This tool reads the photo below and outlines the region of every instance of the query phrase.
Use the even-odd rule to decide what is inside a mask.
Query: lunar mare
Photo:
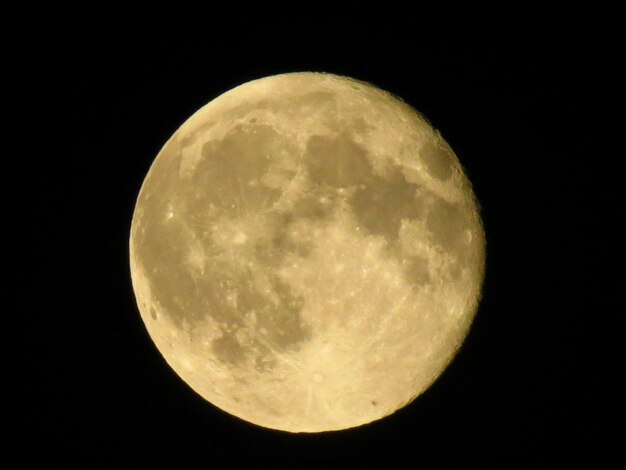
[[[312,72],[272,76],[246,83],[216,98],[189,118],[166,143],[149,170],[138,197],[131,228],[130,257],[132,280],[141,316],[152,339],[172,369],[201,396],[228,413],[261,426],[293,432],[315,432],[344,429],[368,423],[393,413],[423,392],[446,367],[465,338],[477,307],[484,272],[485,242],[478,207],[469,182],[455,154],[435,129],[409,105],[371,85],[344,77]]]

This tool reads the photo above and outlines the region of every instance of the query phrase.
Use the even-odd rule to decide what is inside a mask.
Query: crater
[[[434,177],[441,180],[447,180],[452,174],[454,158],[450,148],[442,146],[446,144],[434,144],[429,143],[423,148],[419,152],[422,159],[426,166],[429,173]]]

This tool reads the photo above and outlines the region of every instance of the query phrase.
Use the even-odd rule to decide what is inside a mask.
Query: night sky
[[[87,468],[140,467],[151,463],[168,467],[257,468],[398,468],[403,461],[413,468],[495,468],[559,466],[593,454],[597,441],[605,441],[600,407],[608,395],[594,396],[603,380],[590,351],[610,310],[596,275],[609,250],[603,239],[602,193],[593,190],[592,163],[602,156],[589,151],[598,136],[590,131],[588,107],[596,98],[589,71],[598,69],[593,45],[574,29],[532,40],[502,31],[477,37],[423,37],[408,27],[373,28],[371,23],[352,23],[344,17],[321,26],[303,20],[281,28],[237,25],[248,34],[221,35],[227,28],[187,38],[156,29],[133,39],[121,39],[115,29],[92,32],[86,27],[67,39],[41,45],[41,66],[50,80],[42,90],[53,129],[48,153],[39,154],[33,183],[43,194],[28,212],[45,230],[27,235],[42,253],[33,274],[38,295],[23,289],[35,331],[22,344],[26,351],[41,349],[25,395],[29,396],[19,423],[35,454],[39,450],[53,462],[79,462]],[[128,237],[135,200],[147,169],[168,137],[197,109],[230,88],[256,78],[291,71],[324,71],[365,80],[398,95],[425,115],[452,146],[466,170],[480,204],[487,238],[487,267],[482,300],[474,324],[458,356],[437,382],[412,404],[387,418],[353,430],[315,435],[296,435],[259,428],[224,413],[194,393],[165,363],[144,328],[133,296],[128,261]]]

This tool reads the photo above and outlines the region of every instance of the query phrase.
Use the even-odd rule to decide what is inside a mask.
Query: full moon
[[[317,73],[290,73],[251,81],[228,91],[197,111],[169,139],[154,161],[142,185],[134,211],[130,237],[130,269],[138,307],[149,334],[169,365],[192,389],[218,408],[259,426],[293,432],[320,432],[354,427],[383,418],[411,402],[434,382],[453,358],[467,334],[478,305],[484,273],[485,239],[476,199],[458,158],[440,134],[415,110],[396,97],[372,85],[346,77]]]

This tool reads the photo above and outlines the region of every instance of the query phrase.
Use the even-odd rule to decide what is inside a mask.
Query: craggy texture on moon
[[[458,159],[442,137],[416,111],[393,96],[366,83],[328,74],[297,73],[268,77],[241,85],[204,106],[179,128],[159,153],[143,184],[131,223],[130,256],[132,279],[141,315],[153,340],[171,367],[201,396],[227,412],[261,426],[294,432],[314,432],[343,429],[367,423],[393,413],[424,391],[447,366],[464,339],[477,308],[484,271],[484,235],[476,201]]]

